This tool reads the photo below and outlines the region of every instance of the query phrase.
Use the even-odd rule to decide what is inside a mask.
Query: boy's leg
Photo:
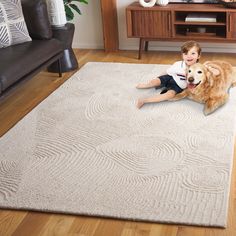
[[[162,89],[163,90],[159,93],[162,94],[163,94],[167,92],[168,90],[169,89],[166,88]]]
[[[139,108],[139,109],[146,103],[155,103],[171,99],[172,98],[176,95],[176,92],[173,90],[168,90],[167,92],[163,94],[159,94],[155,96],[149,98],[139,99],[137,103],[137,108]]]
[[[161,80],[159,78],[155,78],[157,79],[154,79],[146,83],[141,83],[136,86],[136,88],[142,89],[143,88],[151,88],[156,87],[161,85]]]

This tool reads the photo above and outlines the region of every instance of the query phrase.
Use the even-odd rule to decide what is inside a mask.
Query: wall
[[[82,13],[82,15],[80,15],[76,14],[74,20],[72,21],[75,25],[75,32],[73,42],[73,47],[76,48],[103,49],[103,37],[102,26],[101,13],[100,0],[88,0],[89,5],[83,4],[79,4],[79,7]]]
[[[75,35],[73,43],[73,48],[84,48],[99,49],[103,48],[103,41],[102,26],[101,13],[100,0],[88,0],[90,4],[86,5],[80,4],[81,6],[82,15],[77,17],[74,21],[76,28]],[[138,50],[139,40],[137,39],[133,39],[127,38],[126,26],[125,11],[126,6],[135,1],[133,0],[117,0],[118,26],[119,24],[119,45],[120,49],[125,50]],[[200,43],[203,48],[203,52],[223,52],[236,53],[236,44],[228,44],[206,43]],[[149,50],[179,51],[180,45],[183,43],[179,42],[150,42]]]

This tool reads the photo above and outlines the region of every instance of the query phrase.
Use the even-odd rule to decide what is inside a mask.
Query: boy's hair
[[[187,53],[192,47],[196,47],[197,49],[198,54],[201,55],[201,48],[199,44],[195,41],[188,41],[184,43],[181,47],[181,52],[183,53]]]

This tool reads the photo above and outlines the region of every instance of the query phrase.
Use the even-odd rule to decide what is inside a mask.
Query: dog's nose
[[[194,78],[193,77],[189,77],[188,80],[191,84],[194,80]]]

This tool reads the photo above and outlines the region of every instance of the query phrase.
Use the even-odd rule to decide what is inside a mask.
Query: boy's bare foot
[[[137,85],[136,88],[140,89],[145,88],[147,88],[147,84],[143,83],[141,83]]]
[[[138,100],[136,105],[139,110],[144,104],[144,101],[141,99]]]

